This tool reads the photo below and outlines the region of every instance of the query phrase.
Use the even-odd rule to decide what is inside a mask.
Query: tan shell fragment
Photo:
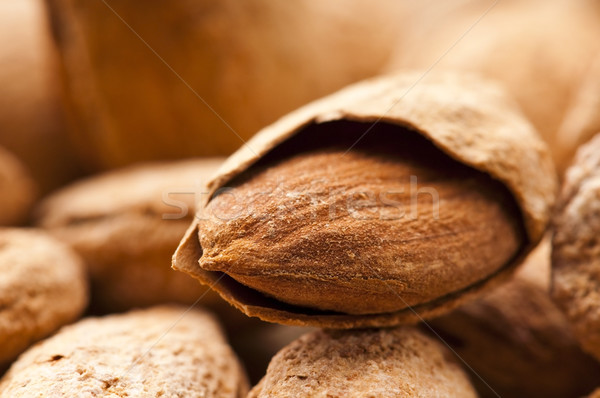
[[[448,343],[455,353],[467,363],[472,371],[471,378],[481,398],[510,397],[549,398],[580,397],[597,385],[600,372],[600,364],[581,350],[565,316],[552,300],[549,293],[550,279],[550,239],[544,239],[510,281],[477,299],[460,307],[448,314],[430,321],[429,325]]]
[[[344,331],[318,331],[302,336],[284,348],[273,358],[263,379],[249,394],[248,398],[279,397],[379,397],[383,398],[402,397],[455,397],[465,398],[477,396],[464,372],[445,347],[411,327],[392,329]]]
[[[245,375],[235,355],[225,341],[222,330],[212,316],[205,312],[176,307],[155,307],[150,309],[99,318],[89,318],[64,328],[52,337],[31,348],[16,361],[0,382],[0,396],[13,398],[39,396],[82,397],[161,397],[244,398],[248,389]]]
[[[575,334],[585,350],[600,360],[600,207],[600,133],[579,150],[573,164],[567,171],[564,184],[559,198],[557,210],[552,225],[554,234],[552,244],[553,287],[552,292],[553,298],[565,313],[572,325]]]
[[[218,297],[185,276],[172,271],[169,267],[171,256],[195,212],[195,202],[206,194],[205,184],[222,162],[223,158],[207,158],[168,162],[143,164],[95,176],[79,181],[56,192],[44,200],[37,208],[37,224],[71,246],[84,260],[89,273],[93,292],[93,306],[99,311],[116,311],[169,302],[192,304],[202,296],[201,304],[223,303]]]
[[[547,148],[511,103],[498,88],[474,77],[462,77],[450,74],[424,77],[419,73],[404,73],[365,81],[301,108],[261,131],[257,136],[226,161],[210,187],[213,194],[271,151],[296,136],[301,140],[303,132],[310,126],[331,125],[341,122],[362,122],[367,127],[375,121],[398,127],[398,134],[412,130],[423,136],[439,149],[457,161],[487,174],[504,184],[512,194],[521,211],[528,243],[519,256],[524,255],[542,236],[555,195],[556,181],[553,166]],[[499,271],[464,289],[396,312],[364,315],[352,315],[336,312],[317,311],[286,304],[258,293],[242,285],[224,273],[205,271],[199,267],[198,260],[203,254],[198,239],[198,219],[187,232],[174,256],[174,268],[188,273],[217,290],[223,297],[248,315],[274,322],[340,328],[395,325],[446,312],[468,297],[497,283],[518,264],[520,258],[515,258]]]
[[[0,229],[0,369],[35,342],[78,318],[86,307],[88,296],[87,283],[82,260],[66,246],[41,231],[18,229]]]

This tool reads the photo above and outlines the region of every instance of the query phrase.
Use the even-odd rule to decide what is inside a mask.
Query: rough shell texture
[[[600,366],[593,358],[582,352],[564,315],[551,299],[549,294],[550,276],[550,241],[546,238],[527,259],[525,264],[515,275],[513,279],[477,300],[460,307],[447,315],[431,320],[430,324],[435,330],[469,366],[472,371],[471,378],[481,397],[529,397],[549,398],[580,397],[597,385]]]
[[[415,14],[407,28],[399,46],[399,51],[390,64],[388,71],[409,68],[428,68],[435,64],[435,70],[450,70],[478,74],[502,83],[519,104],[525,114],[549,145],[554,155],[560,160],[563,149],[555,136],[571,106],[577,89],[583,84],[596,52],[600,50],[600,43],[597,39],[600,35],[600,8],[596,0],[571,1],[567,0],[547,1],[542,0],[489,2],[476,0],[450,0],[441,5],[436,2]]]
[[[171,256],[195,212],[195,203],[203,194],[206,181],[221,163],[223,159],[215,158],[140,165],[82,180],[58,191],[43,201],[37,209],[37,224],[67,243],[84,258],[92,282],[94,306],[101,310],[120,310],[172,301],[191,304],[208,290],[169,268]],[[213,303],[218,299],[213,293],[202,298],[202,303]]]
[[[459,397],[464,398],[477,396],[460,366],[440,343],[411,328],[405,327],[394,329],[344,331],[318,331],[303,336],[282,349],[272,360],[265,376],[248,396],[253,398],[272,397],[383,397]]]
[[[21,356],[0,382],[0,395],[8,397],[63,396],[88,398],[100,396],[113,397],[220,397],[243,398],[247,391],[247,382],[237,359],[223,338],[222,332],[213,317],[203,312],[175,307],[155,307],[155,308],[99,318],[90,318],[63,329],[57,334],[33,347]]]
[[[62,326],[75,320],[83,311],[87,303],[87,283],[81,259],[65,246],[41,231],[9,229],[0,229],[0,365],[10,361],[36,341],[50,334]]]
[[[0,226],[15,225],[23,223],[27,218],[32,205],[36,196],[36,186],[21,162],[10,153],[0,147]]]
[[[62,185],[80,173],[74,156],[67,139],[67,125],[61,100],[61,91],[58,55],[55,50],[48,24],[44,0],[25,0],[21,1],[0,1],[0,91],[0,145],[16,155],[25,165],[41,191],[45,193]]]
[[[553,272],[553,298],[566,314],[574,329],[576,335],[585,350],[600,358],[600,199],[600,135],[598,135],[580,149],[572,166],[568,169],[553,222],[552,260]]]
[[[403,8],[384,0],[372,1],[367,5],[359,0],[340,0],[324,2],[305,0],[292,3],[266,0],[205,0],[194,2],[183,0],[145,2],[145,11],[140,14],[138,1],[130,0],[110,4],[80,0],[48,0],[68,83],[68,91],[78,128],[72,139],[87,164],[98,169],[112,168],[139,161],[179,158],[189,156],[228,155],[238,148],[259,129],[299,106],[351,83],[376,74],[388,60],[398,36]]]
[[[303,131],[312,126],[329,123],[333,126],[338,122],[370,122],[381,121],[391,125],[399,125],[398,133],[415,130],[452,158],[477,170],[488,174],[505,185],[513,195],[522,213],[529,242],[533,245],[539,241],[546,226],[556,190],[556,177],[547,148],[512,104],[497,87],[474,77],[446,74],[423,77],[422,73],[405,73],[365,81],[301,108],[261,131],[245,146],[225,162],[210,187],[212,194],[250,167],[269,152],[295,135],[301,140]],[[390,325],[414,321],[446,311],[471,295],[496,283],[519,262],[518,258],[503,269],[497,277],[488,278],[463,290],[409,310],[377,315],[351,316],[345,314],[316,312],[297,307],[286,306],[244,287],[224,274],[202,270],[197,263],[203,252],[198,240],[198,224],[196,220],[189,228],[174,257],[174,268],[188,273],[214,288],[226,299],[250,316],[257,316],[268,321],[296,324],[307,324],[341,328]]]

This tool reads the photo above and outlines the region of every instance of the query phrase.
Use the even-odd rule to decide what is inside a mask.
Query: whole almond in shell
[[[210,186],[210,198],[186,234],[174,256],[174,267],[210,285],[245,314],[274,322],[340,328],[393,325],[443,313],[474,294],[503,280],[543,235],[557,184],[547,148],[498,87],[477,78],[446,74],[419,79],[422,74],[410,73],[367,80],[302,108],[265,129],[226,162]]]

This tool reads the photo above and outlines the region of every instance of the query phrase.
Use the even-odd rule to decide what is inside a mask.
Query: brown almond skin
[[[550,242],[547,238],[528,257],[525,263],[510,281],[477,299],[460,307],[449,314],[430,320],[428,325],[452,347],[453,351],[469,365],[471,378],[481,398],[514,397],[549,398],[581,397],[597,385],[600,372],[600,364],[582,351],[564,314],[552,300],[549,293],[550,281]],[[425,332],[431,332],[428,327],[424,327]]]
[[[600,210],[600,133],[578,151],[573,164],[567,171],[553,222],[552,256],[553,298],[567,316],[573,328],[575,334],[585,350],[600,359]]]
[[[412,328],[405,327],[392,329],[367,329],[351,331],[318,331],[304,335],[281,350],[272,360],[265,376],[251,391],[247,398],[284,397],[379,397],[383,398],[402,397],[453,397],[468,398],[477,396],[460,366],[442,344]]]
[[[396,311],[427,302],[472,285],[499,270],[518,253],[526,238],[520,224],[520,215],[508,191],[490,178],[451,159],[414,132],[407,133],[402,139],[394,139],[393,127],[382,124],[375,127],[357,146],[346,152],[352,142],[287,156],[282,160],[264,163],[248,170],[232,183],[229,191],[213,198],[204,211],[199,226],[199,239],[204,251],[199,263],[204,270],[224,272],[239,282],[285,303],[314,309],[352,314],[369,314]],[[337,128],[360,130],[364,125],[349,123]],[[315,128],[315,137],[321,133]]]

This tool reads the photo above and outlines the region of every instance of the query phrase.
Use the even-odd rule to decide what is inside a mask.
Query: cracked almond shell
[[[272,322],[338,328],[386,326],[412,322],[446,312],[477,292],[490,288],[509,275],[522,258],[540,239],[546,226],[556,190],[556,178],[548,150],[530,125],[497,87],[480,79],[449,74],[429,76],[424,79],[417,73],[407,73],[364,81],[302,108],[261,131],[253,140],[228,159],[210,185],[211,198],[204,209],[214,203],[217,191],[233,181],[234,190],[253,175],[252,166],[274,154],[294,149],[311,139],[317,152],[321,142],[342,142],[348,148],[352,143],[341,133],[350,131],[343,126],[360,125],[347,136],[355,138],[376,122],[394,136],[393,140],[413,139],[423,141],[428,155],[435,154],[490,180],[486,184],[498,183],[508,194],[518,209],[517,221],[524,232],[519,247],[500,264],[489,266],[485,263],[477,270],[478,280],[455,282],[475,269],[470,265],[453,276],[454,270],[440,263],[441,272],[428,274],[425,266],[416,266],[413,281],[410,270],[405,272],[402,280],[379,280],[379,273],[367,271],[347,285],[336,277],[330,278],[332,267],[322,263],[323,279],[316,267],[310,276],[300,273],[291,281],[281,278],[279,286],[287,298],[282,301],[277,293],[278,285],[276,277],[268,283],[272,290],[265,293],[260,276],[254,281],[239,281],[225,269],[203,268],[203,213],[195,220],[188,230],[174,256],[173,267],[188,273],[219,292],[224,298],[248,315]],[[290,302],[289,297],[307,298],[303,288],[316,291],[311,285],[312,280],[323,282],[319,289],[323,297],[339,296],[336,301],[343,302],[344,296],[361,287],[361,277],[377,283],[376,299],[366,291],[347,301],[345,309],[353,304],[369,306],[355,312],[309,307]],[[276,267],[294,276],[294,258],[304,260],[302,247],[314,249],[313,257],[318,262],[320,253],[328,253],[322,260],[348,256],[345,245],[318,236],[323,224],[315,223],[309,229],[306,247],[301,240],[297,252],[288,256],[285,264],[255,264],[259,272],[261,266]],[[380,258],[377,246],[370,247],[358,242],[361,249],[368,251],[359,253],[353,265],[362,266],[365,258]],[[278,250],[272,244],[277,238],[263,242],[258,236],[249,239],[255,252]],[[390,300],[398,301],[400,295],[410,291],[412,282],[420,289],[403,307],[397,303],[390,307]],[[246,227],[239,225],[224,226],[232,232],[214,236],[224,237],[225,250],[229,240],[235,241],[237,229]],[[350,242],[358,232],[350,222],[341,233],[343,239]],[[461,256],[470,249],[467,241],[463,248],[456,244],[449,255]],[[228,257],[232,267],[237,267],[237,259],[244,261],[244,251]],[[394,273],[395,265],[374,263]],[[351,276],[354,271],[351,263],[343,272]],[[468,222],[468,207],[459,222]],[[381,292],[391,287],[398,290],[385,295]],[[493,251],[496,245],[489,242],[485,248]],[[379,239],[379,230],[371,235]],[[427,249],[424,245],[420,250],[425,253]],[[422,232],[427,236],[427,227]]]

